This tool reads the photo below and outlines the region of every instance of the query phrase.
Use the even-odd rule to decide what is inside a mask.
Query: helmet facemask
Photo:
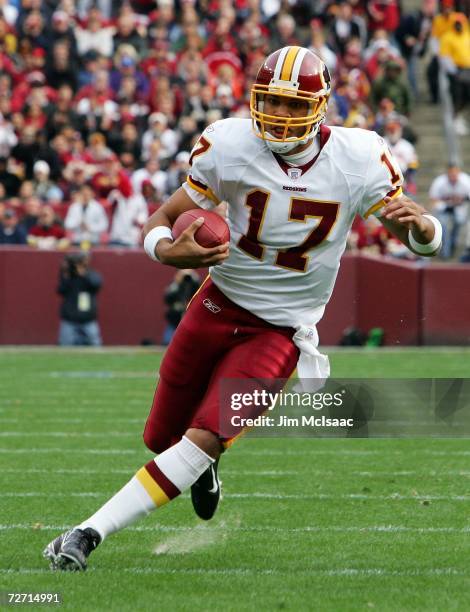
[[[306,143],[314,138],[318,132],[320,125],[324,123],[329,95],[329,90],[313,96],[311,92],[299,91],[292,88],[281,88],[256,84],[252,87],[250,105],[253,128],[257,136],[263,139],[272,151],[278,153],[287,153],[298,146]],[[283,117],[264,113],[264,98],[268,94],[283,98],[306,101],[308,105],[307,115],[298,117],[293,116]],[[289,135],[289,130],[294,128],[305,128],[296,136]],[[283,128],[283,134],[274,135],[272,130]]]

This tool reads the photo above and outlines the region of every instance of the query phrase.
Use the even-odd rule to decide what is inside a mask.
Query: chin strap
[[[319,121],[318,123],[313,126],[311,131],[306,137],[301,140],[294,139],[290,138],[282,141],[272,140],[265,140],[266,145],[269,147],[272,152],[282,155],[288,153],[298,146],[305,145],[314,138],[317,134],[319,130],[320,126],[323,121]],[[268,131],[267,133],[269,137],[274,138]]]

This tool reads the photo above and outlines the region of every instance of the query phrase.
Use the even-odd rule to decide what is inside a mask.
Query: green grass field
[[[40,555],[45,544],[62,530],[88,516],[134,474],[151,456],[142,443],[141,433],[152,397],[160,355],[151,350],[89,351],[3,349],[0,354],[0,454],[2,482],[0,508],[0,592],[60,592],[64,608],[76,610],[234,610],[394,610],[470,610],[470,576],[469,559],[470,451],[467,439],[380,440],[242,439],[221,459],[224,498],[215,520],[205,525],[194,516],[187,493],[135,526],[111,537],[91,556],[89,570],[83,574],[53,574]],[[468,377],[469,350],[333,351],[330,356],[335,377]]]

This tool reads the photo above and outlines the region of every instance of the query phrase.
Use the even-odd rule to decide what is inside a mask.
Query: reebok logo
[[[214,313],[217,313],[221,311],[221,308],[214,303],[209,299],[205,298],[203,301],[204,306],[209,310]]]

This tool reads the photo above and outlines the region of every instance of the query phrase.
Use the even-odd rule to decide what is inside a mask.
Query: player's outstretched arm
[[[439,221],[434,217],[423,207],[404,195],[392,199],[388,197],[384,198],[385,205],[382,210],[380,220],[384,226],[388,230],[414,253],[421,256],[431,257],[437,255],[440,249],[442,240],[442,228]]]
[[[179,215],[186,211],[197,209],[197,205],[187,194],[183,188],[179,188],[147,221],[143,228],[144,248],[151,258],[159,261],[164,264],[173,266],[181,269],[206,267],[221,264],[229,255],[228,244],[210,248],[201,247],[194,239],[194,234],[204,222],[202,218],[195,221],[174,241],[171,236],[171,228]],[[157,236],[157,241],[148,239]]]

